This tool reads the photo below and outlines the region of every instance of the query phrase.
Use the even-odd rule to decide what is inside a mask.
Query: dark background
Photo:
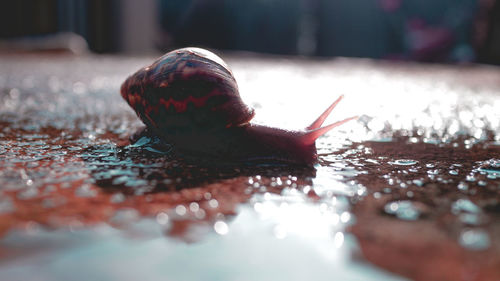
[[[64,34],[71,38],[78,37],[84,39],[90,51],[98,53],[141,53],[162,52],[173,48],[193,45],[224,50],[238,50],[277,54],[311,56],[340,56],[435,62],[476,62],[500,65],[500,1],[496,0],[269,0],[90,0],[18,0],[0,2],[0,49],[6,52],[72,48],[67,40],[54,39],[55,35]],[[57,43],[47,45],[43,43],[51,40]]]

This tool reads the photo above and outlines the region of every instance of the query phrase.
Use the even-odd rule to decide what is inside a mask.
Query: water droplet
[[[488,179],[498,179],[496,178],[500,176],[500,174],[496,173],[489,173],[487,176]]]
[[[94,197],[97,195],[97,191],[93,189],[92,188],[90,185],[82,185],[75,190],[75,195],[79,197]]]
[[[161,212],[157,214],[156,219],[157,223],[161,224],[162,225],[166,225],[169,221],[169,217],[165,212]]]
[[[343,245],[344,241],[344,234],[341,232],[337,232],[334,236],[334,245],[336,248],[340,248]]]
[[[200,209],[194,213],[195,217],[198,219],[204,219],[206,215],[206,214],[205,210],[201,209]]]
[[[411,137],[409,140],[409,142],[414,143],[418,143],[419,141],[419,139],[415,137]]]
[[[428,169],[427,174],[431,175],[429,177],[432,175],[432,176],[439,175],[440,170],[438,169],[432,169],[434,170],[429,170]]]
[[[113,194],[110,198],[110,202],[113,203],[120,203],[124,202],[126,198],[124,194],[120,193],[117,193]]]
[[[377,160],[373,159],[365,159],[365,161],[371,163],[376,164],[380,164]],[[344,165],[343,165],[344,167],[346,166]]]
[[[214,225],[214,230],[220,235],[225,235],[229,232],[229,228],[227,224],[225,222],[221,221],[216,221]]]
[[[476,179],[473,175],[469,175],[467,176],[466,177],[466,181],[472,182],[476,181]]]
[[[384,207],[384,210],[387,214],[394,215],[399,219],[412,221],[418,219],[420,215],[420,211],[417,208],[413,203],[412,201],[404,200],[400,201],[396,201],[387,203]]]
[[[487,162],[485,165],[478,169],[479,172],[485,173],[487,174],[487,178],[491,179],[495,179],[499,177],[500,177],[500,161],[494,160],[489,160],[491,161],[487,161]]]
[[[346,211],[347,212],[343,212],[340,216],[340,220],[342,223],[346,223],[350,221],[351,217],[351,214],[350,213]]]
[[[457,214],[460,212],[477,213],[481,212],[481,209],[475,204],[468,199],[459,199],[453,203],[451,208],[453,213]]]
[[[464,191],[468,190],[468,185],[464,182],[460,182],[457,187],[458,189]]]
[[[73,92],[78,95],[85,93],[86,89],[86,85],[82,82],[78,81],[73,84]]]
[[[187,208],[186,207],[182,205],[177,205],[179,206],[176,206],[175,210],[176,214],[180,216],[184,216],[187,212]]]
[[[194,202],[193,202],[189,204],[189,207],[190,211],[195,212],[197,212],[200,208],[198,203]]]
[[[413,165],[417,164],[418,162],[419,161],[408,159],[400,159],[390,162],[388,162],[389,164],[400,165],[406,166]]]
[[[219,204],[217,200],[216,199],[212,199],[208,201],[208,203],[210,207],[215,209],[216,208],[220,205]]]
[[[416,179],[412,181],[414,182],[413,183],[418,186],[421,187],[425,184],[424,183],[422,180]]]
[[[276,184],[279,186],[281,186],[283,184],[281,178],[278,177],[276,180]]]
[[[485,230],[479,229],[467,229],[462,232],[459,238],[459,244],[463,247],[472,250],[484,250],[490,247],[491,241],[490,243],[490,238],[488,234]]]

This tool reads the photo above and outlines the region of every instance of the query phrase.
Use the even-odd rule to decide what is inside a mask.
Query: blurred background
[[[194,45],[209,48],[316,57],[333,57],[337,56],[452,63],[475,62],[490,64],[500,64],[500,0],[262,0],[32,0],[18,0],[0,2],[0,52],[46,52],[147,54],[163,52],[174,48]]]

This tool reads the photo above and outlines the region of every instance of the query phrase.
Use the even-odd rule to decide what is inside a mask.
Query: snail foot
[[[151,134],[147,127],[143,127],[139,129],[129,137],[130,144],[134,144],[143,137],[151,137]]]

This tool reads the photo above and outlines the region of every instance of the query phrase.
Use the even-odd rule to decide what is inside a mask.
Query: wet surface
[[[0,261],[0,280],[26,280],[36,276],[41,280],[64,280],[90,272],[93,279],[148,280],[197,280],[203,275],[220,280],[288,279],[343,280],[500,280],[500,163],[500,70],[492,67],[450,67],[435,65],[407,65],[358,60],[313,61],[260,58],[229,57],[228,61],[239,83],[242,98],[257,110],[256,123],[296,129],[304,127],[341,93],[347,96],[326,123],[354,115],[361,117],[329,133],[317,141],[320,163],[313,168],[289,167],[237,167],[189,161],[174,156],[165,145],[146,138],[131,146],[127,138],[143,125],[117,92],[121,83],[130,73],[151,62],[152,58],[94,57],[3,57],[0,66]]]

